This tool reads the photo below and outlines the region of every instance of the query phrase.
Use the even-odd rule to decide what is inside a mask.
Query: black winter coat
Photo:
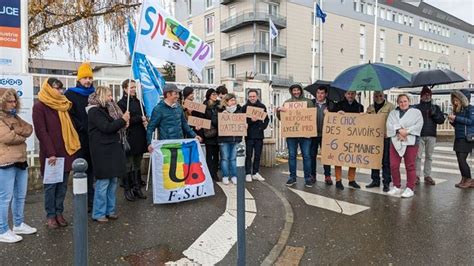
[[[68,89],[65,93],[66,98],[73,103],[72,107],[69,111],[69,113],[79,137],[81,145],[81,149],[75,154],[79,158],[83,158],[90,162],[89,140],[88,137],[88,115],[86,112],[86,108],[88,104],[88,96],[84,96]]]
[[[248,126],[247,131],[247,135],[245,139],[263,139],[264,137],[264,131],[267,127],[269,123],[269,119],[268,114],[264,121],[258,120],[254,122],[253,122],[251,118],[247,118],[247,122]],[[247,111],[247,106],[250,106],[264,109],[265,112],[267,112],[267,109],[265,105],[258,100],[255,104],[252,104],[249,100],[242,108],[242,113],[246,113]]]
[[[211,120],[211,127],[216,129],[218,128],[217,119],[217,115],[219,102],[217,101],[212,105],[208,105],[208,101],[204,101],[206,102],[202,103],[206,105],[206,110],[203,118],[210,120]],[[217,135],[214,137],[210,138],[204,137],[204,143],[207,145],[218,145],[218,137]],[[204,130],[201,131],[204,132]]]
[[[356,101],[355,99],[352,104],[348,104],[350,103],[345,99],[344,100],[337,103],[332,111],[334,112],[343,111],[347,113],[360,113],[364,112],[364,106]]]
[[[218,143],[226,143],[235,142],[239,143],[242,141],[242,137],[240,136],[218,136]],[[242,107],[239,105],[237,105],[237,108],[234,114],[241,113],[242,113]],[[215,121],[210,123],[216,123],[217,125],[218,117],[217,112],[213,117],[211,121]],[[219,108],[217,109],[220,114],[222,112],[226,109],[222,108]]]
[[[130,124],[127,130],[127,139],[129,143],[131,148],[127,155],[141,155],[147,151],[146,129],[143,125],[141,107],[140,108],[141,103],[136,97],[132,96],[130,99],[129,111],[130,113]],[[121,100],[117,103],[123,112],[125,112],[127,107],[127,95],[124,95]]]
[[[94,174],[97,179],[104,179],[123,176],[126,172],[126,156],[124,151],[120,142],[120,137],[118,131],[122,128],[126,126],[126,122],[122,118],[114,120],[107,112],[106,108],[98,107],[91,107],[88,112],[88,119],[89,141]]]
[[[441,111],[440,107],[434,104],[430,101],[431,102],[421,102],[414,107],[421,111],[423,118],[423,127],[420,136],[423,137],[427,136],[436,137],[437,135],[437,124],[443,124],[445,120],[444,114]]]

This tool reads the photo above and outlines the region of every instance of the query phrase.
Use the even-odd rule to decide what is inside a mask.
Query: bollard
[[[240,144],[237,147],[237,180],[238,178],[237,187],[237,231],[238,253],[238,258],[237,265],[241,266],[245,265],[246,251],[245,221],[245,149],[244,145]]]
[[[74,262],[74,266],[83,266],[88,265],[88,237],[87,224],[88,220],[87,207],[87,174],[85,173],[88,167],[87,161],[81,158],[79,158],[73,161],[72,167],[74,172],[73,177],[73,195],[74,193],[73,205],[74,210],[73,221],[74,225],[73,234]]]

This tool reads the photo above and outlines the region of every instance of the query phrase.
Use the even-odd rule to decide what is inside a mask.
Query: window
[[[315,53],[319,53],[319,40],[315,40],[314,43],[314,47]],[[313,51],[313,49],[310,50]]]
[[[404,15],[403,18],[403,23],[404,25],[408,25],[408,16]]]
[[[361,13],[365,13],[365,3],[364,2],[360,2],[360,11]]]
[[[422,63],[423,59],[419,58],[419,68],[422,69]]]
[[[264,47],[268,47],[269,41],[269,35],[268,31],[260,31],[259,36],[260,34],[260,44]]]
[[[214,41],[206,43],[209,45],[210,49],[210,60],[213,60],[214,58]]]
[[[386,19],[390,21],[394,20],[392,18],[392,11],[391,10],[387,10],[387,12]]]
[[[259,72],[262,74],[269,74],[269,68],[268,61],[262,60],[261,62],[260,60],[259,68]]]
[[[236,45],[237,43],[237,34],[230,34],[229,37],[229,46],[232,47]]]
[[[367,14],[369,15],[373,15],[374,13],[374,6],[371,4],[367,4]]]
[[[385,20],[386,18],[386,10],[383,8],[381,8],[380,11],[380,17]]]
[[[210,15],[205,17],[205,27],[206,35],[210,35],[214,33],[214,15]]]
[[[213,84],[214,82],[214,69],[213,67],[211,68],[206,68],[205,73],[205,82],[209,84]]]
[[[423,48],[423,40],[420,39],[419,42],[419,49],[422,50]]]
[[[356,12],[360,12],[360,9],[359,0],[354,0],[353,4],[353,8]]]
[[[359,55],[360,63],[365,63],[365,48],[366,46],[365,27],[364,25],[360,25],[360,51]]]
[[[385,30],[380,29],[380,59],[379,61],[383,63],[384,62],[385,52]]]
[[[277,4],[269,3],[268,6],[268,11],[270,15],[274,15],[274,16],[278,15],[279,11],[279,5]]]
[[[277,61],[272,61],[272,75],[278,75],[278,74],[279,70],[278,72],[279,65]]]
[[[413,58],[414,57],[409,57],[408,60],[408,66],[411,67],[412,66]]]
[[[402,45],[403,43],[403,34],[398,34],[398,44]]]
[[[419,29],[422,30],[424,29],[423,22],[424,24],[423,20],[420,20],[419,25]]]
[[[402,56],[403,55],[398,55],[397,57],[397,61],[398,65],[402,66],[403,65]]]
[[[403,18],[404,16],[402,14],[398,13],[398,22],[399,24],[403,24]]]
[[[413,45],[413,37],[411,36],[409,36],[409,46],[412,47]]]
[[[414,26],[414,19],[415,18],[411,17],[409,19],[409,26],[412,27]]]
[[[234,5],[230,6],[229,7],[229,17],[234,17],[236,14],[236,6]]]
[[[204,1],[206,2],[206,9],[209,9],[213,7],[213,0],[208,0]]]
[[[396,12],[392,12],[392,20],[393,22],[397,22],[397,13]]]
[[[229,75],[231,78],[235,78],[236,76],[236,64],[229,64]]]

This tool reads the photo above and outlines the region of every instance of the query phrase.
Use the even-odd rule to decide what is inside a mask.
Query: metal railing
[[[258,43],[250,42],[245,43],[241,43],[221,50],[221,58],[224,60],[248,54],[253,54],[257,53],[264,54],[269,54],[269,46],[267,43],[263,43],[257,42]],[[273,45],[272,50],[272,55],[279,57],[286,57],[287,52],[287,48],[285,46],[277,45]]]
[[[279,75],[272,75],[272,83],[275,87],[276,86],[288,87],[294,83],[292,78],[290,77],[283,76]],[[267,74],[257,74],[254,79],[265,81],[269,81],[269,75]],[[289,97],[288,95],[288,97],[287,100]]]
[[[223,21],[220,26],[221,32],[227,32],[250,23],[257,22],[264,23],[268,24],[270,17],[277,28],[286,28],[287,24],[287,18],[277,14],[270,14],[266,11],[262,11],[250,9],[251,10],[247,10],[239,12],[235,15]]]

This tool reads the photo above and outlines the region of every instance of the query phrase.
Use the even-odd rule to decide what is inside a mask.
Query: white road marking
[[[293,192],[302,198],[305,202],[308,205],[324,209],[343,214],[350,216],[369,209],[371,208],[366,206],[351,203],[315,194],[295,189],[288,188]]]
[[[214,265],[223,259],[237,241],[237,211],[236,186],[231,184],[229,185],[224,185],[221,183],[217,183],[223,190],[227,198],[226,209],[222,215],[187,249],[182,253],[187,257],[173,262],[167,262],[166,265]],[[254,198],[246,188],[245,193],[246,202],[245,225],[247,229],[253,222],[257,214],[257,210]]]

